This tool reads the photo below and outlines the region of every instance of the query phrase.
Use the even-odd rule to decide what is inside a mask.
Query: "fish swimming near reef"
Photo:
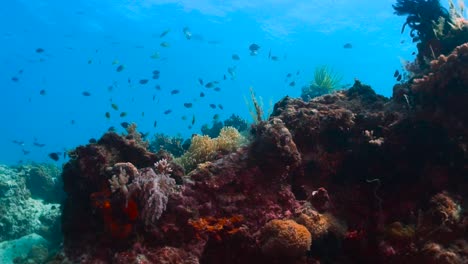
[[[36,53],[43,53],[45,50],[42,48],[38,48],[34,51],[36,51]]]
[[[165,37],[170,31],[170,29],[168,29],[164,31],[158,36],[161,38]]]
[[[87,97],[91,96],[91,93],[87,91],[83,91],[82,94],[83,96]]]
[[[174,95],[180,93],[180,91],[176,89],[175,89],[171,91],[171,95]]]
[[[124,65],[119,65],[116,69],[117,72],[120,72],[124,70]]]
[[[48,154],[49,158],[50,158],[55,161],[58,161],[60,157],[59,155],[61,154],[58,152],[53,152]]]
[[[140,82],[139,83],[143,85],[148,83],[148,80],[146,79],[142,79],[138,81]]]
[[[343,46],[344,49],[352,49],[353,47],[354,46],[350,43],[345,43]]]
[[[127,129],[128,128],[130,124],[127,122],[122,122],[120,125],[125,129]]]
[[[167,115],[171,113],[172,111],[173,110],[169,109],[163,112],[165,113],[163,114]]]
[[[188,108],[192,108],[193,104],[191,103],[184,103],[184,107]]]
[[[234,53],[231,57],[233,61],[234,60],[236,61],[240,60],[240,59],[239,55],[235,54]]]
[[[189,28],[188,27],[184,27],[183,29],[183,33],[186,39],[190,40],[192,38],[192,34]]]
[[[216,105],[214,104],[209,104],[209,106],[213,109],[217,108],[216,107]]]
[[[46,90],[42,89],[41,91],[40,89],[40,95],[44,96],[45,94],[46,96]]]
[[[254,43],[249,46],[250,54],[251,56],[255,56],[257,55],[260,48],[261,47],[257,44]]]
[[[205,87],[208,88],[213,88],[214,86],[214,82],[209,82],[205,84]]]
[[[161,42],[160,45],[162,47],[166,47],[164,48],[170,47],[170,44],[167,42]]]

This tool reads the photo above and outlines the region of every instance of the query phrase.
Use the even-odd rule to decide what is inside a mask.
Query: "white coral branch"
[[[129,180],[129,176],[127,174],[125,169],[123,169],[123,167],[118,168],[120,169],[119,175],[113,175],[111,179],[109,179],[110,186],[113,193],[120,190],[126,197],[128,195],[128,191],[127,184]]]

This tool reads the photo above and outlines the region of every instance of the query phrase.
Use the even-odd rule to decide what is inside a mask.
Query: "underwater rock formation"
[[[388,99],[378,95],[369,87],[357,81],[350,89],[315,98],[307,102],[287,97],[276,103],[271,118],[253,125],[251,143],[200,164],[186,176],[168,156],[152,153],[131,140],[112,133],[105,134],[96,144],[78,147],[63,172],[65,188],[68,196],[62,217],[66,256],[73,261],[84,263],[401,263],[467,263],[467,248],[468,216],[466,212],[468,181],[468,154],[467,121],[468,85],[466,81],[468,45],[456,47],[454,52],[433,62],[429,74],[413,83],[395,86],[393,98]],[[161,167],[169,166],[173,170],[164,175],[180,178],[177,187],[170,179],[157,176]],[[147,202],[157,193],[165,193],[152,200],[148,208]],[[167,158],[166,165],[154,165]]]
[[[16,239],[34,233],[38,234],[52,243],[60,242],[60,205],[56,203],[47,203],[42,200],[31,198],[31,192],[27,187],[26,181],[29,176],[29,168],[22,168],[14,169],[4,166],[0,166],[0,241]],[[43,176],[49,178],[50,176]]]

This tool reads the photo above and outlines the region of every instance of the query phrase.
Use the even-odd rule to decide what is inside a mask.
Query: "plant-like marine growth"
[[[397,2],[393,7],[396,15],[403,16],[407,16],[406,22],[402,25],[402,34],[406,26],[411,27],[410,36],[414,42],[418,42],[417,46],[418,52],[416,64],[423,70],[428,68],[430,60],[434,60],[440,55],[447,55],[457,46],[462,44],[468,41],[468,23],[464,16],[465,7],[463,1],[459,1],[458,9],[455,5],[452,0],[448,0],[449,10],[442,7],[439,0],[397,0]]]
[[[259,124],[262,120],[267,120],[269,116],[272,111],[272,101],[270,101],[270,108],[266,113],[264,110],[263,98],[259,96],[257,100],[257,98],[254,91],[252,87],[250,89],[250,97],[251,101],[249,101],[245,96],[244,99],[247,106],[248,106],[249,112],[254,122],[254,124]]]
[[[338,89],[342,80],[342,76],[336,72],[331,68],[327,65],[323,65],[316,68],[314,72],[314,79],[309,86],[302,87],[302,92],[301,97],[305,102],[316,97],[321,96],[325,94],[328,94]]]
[[[407,25],[411,28],[410,35],[415,43],[419,41],[425,42],[435,37],[433,29],[433,23],[441,18],[443,18],[446,22],[444,27],[447,27],[450,18],[449,13],[446,9],[442,7],[439,0],[397,0],[397,4],[393,5],[395,12],[398,16],[407,16],[406,22],[403,24],[401,32],[403,33]]]

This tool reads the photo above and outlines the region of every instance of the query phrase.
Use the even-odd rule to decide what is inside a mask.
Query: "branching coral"
[[[192,138],[191,144],[187,152],[181,157],[174,161],[181,164],[186,170],[188,172],[194,169],[196,165],[201,163],[215,159],[219,153],[227,153],[233,151],[243,143],[243,138],[240,134],[235,128],[231,127],[223,127],[218,137],[213,139],[208,136],[204,136],[196,135]]]
[[[330,93],[338,88],[342,80],[342,76],[326,65],[323,65],[316,68],[314,72],[314,79],[309,86],[302,87],[302,92],[301,97],[305,102],[316,97],[326,94]]]

